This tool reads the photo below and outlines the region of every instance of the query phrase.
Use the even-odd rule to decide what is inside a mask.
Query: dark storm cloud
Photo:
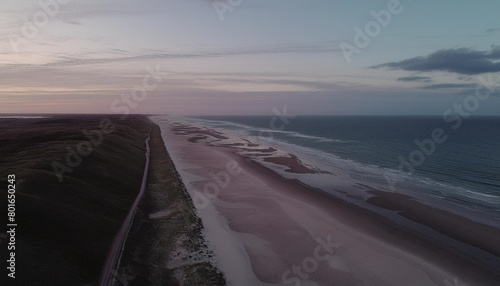
[[[434,84],[425,86],[423,89],[462,89],[467,88],[471,89],[476,87],[478,85],[476,84],[472,84],[466,83],[462,84],[450,83],[443,83],[439,84]]]
[[[422,76],[410,76],[408,77],[404,77],[398,78],[398,81],[405,82],[430,82],[432,81],[430,77]]]
[[[452,72],[460,74],[471,75],[484,74],[482,73],[500,72],[500,46],[493,46],[491,51],[478,51],[466,48],[452,49],[443,49],[435,52],[424,57],[421,56],[408,59],[401,61],[385,63],[371,67],[373,68],[385,68],[401,70],[424,72],[431,72],[435,71]]]

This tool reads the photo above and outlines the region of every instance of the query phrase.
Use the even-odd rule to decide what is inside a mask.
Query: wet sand
[[[456,239],[479,248],[500,257],[500,245],[499,241],[500,235],[500,229],[487,225],[475,222],[469,219],[442,210],[427,206],[415,200],[411,197],[403,194],[390,193],[379,191],[368,191],[376,196],[368,199],[368,202],[374,205],[400,212],[401,215],[411,220],[427,226]]]
[[[233,285],[300,285],[338,285],[446,285],[447,280],[452,286],[455,280],[465,285],[498,285],[500,278],[488,264],[475,257],[470,257],[441,241],[436,241],[408,229],[374,213],[344,202],[324,192],[307,187],[294,180],[286,179],[244,156],[238,155],[238,148],[223,146],[207,142],[224,136],[218,133],[210,138],[186,144],[187,140],[199,132],[195,129],[178,131],[162,126],[163,138],[194,201],[207,229],[207,237],[213,246],[221,268]],[[371,203],[389,208],[392,198],[379,194]],[[328,260],[315,259],[316,249],[329,239],[331,248],[321,247],[318,254],[328,254]],[[241,173],[232,176],[227,169],[229,163],[235,161],[241,169]],[[476,242],[490,250],[491,237],[475,237]],[[430,210],[414,204],[412,214],[425,213]],[[289,161],[279,160],[274,163],[286,165],[291,169],[298,167]],[[463,225],[471,234],[481,230],[471,225]],[[453,225],[448,228],[459,228],[461,225]],[[260,149],[254,143],[251,149]],[[447,213],[441,212],[440,216],[447,217]],[[335,176],[331,181],[335,185]]]

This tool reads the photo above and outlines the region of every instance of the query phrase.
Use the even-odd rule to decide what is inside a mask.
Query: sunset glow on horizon
[[[498,83],[500,79],[500,22],[498,18],[500,2],[491,0],[478,3],[467,1],[440,1],[436,3],[388,0],[365,3],[349,1],[244,0],[230,6],[218,6],[203,0],[181,1],[127,1],[23,0],[1,5],[0,12],[0,29],[4,36],[0,40],[0,113],[114,113],[132,97],[128,107],[137,113],[192,115],[197,114],[271,114],[273,108],[285,106],[297,114],[362,115],[440,115],[447,109],[474,93],[483,78]],[[478,109],[476,115],[500,115],[500,93],[496,87],[492,97]]]

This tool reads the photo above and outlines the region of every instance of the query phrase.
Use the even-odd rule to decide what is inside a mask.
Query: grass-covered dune
[[[202,232],[203,228],[202,222],[196,213],[193,203],[167,151],[162,138],[160,129],[157,125],[153,125],[150,144],[151,150],[150,165],[147,188],[143,199],[138,209],[127,239],[117,276],[117,285],[151,285],[190,286],[201,285],[206,286],[215,285],[219,286],[226,285],[226,278],[214,264],[212,259],[213,253],[209,248]]]
[[[2,216],[7,222],[7,176],[14,173],[16,178],[16,277],[14,285],[75,285],[96,284],[111,243],[139,190],[145,163],[145,141],[152,123],[145,117],[130,116],[123,120],[116,116],[83,116],[59,116],[48,118],[22,119],[0,119],[0,197]],[[7,257],[6,248],[2,246],[2,260]],[[6,275],[2,275],[0,283],[9,282]]]

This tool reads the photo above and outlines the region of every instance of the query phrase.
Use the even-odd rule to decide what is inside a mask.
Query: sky
[[[443,115],[449,108],[458,113],[460,106],[467,106],[466,112],[476,115],[500,115],[500,0],[471,1],[457,0],[422,1],[400,0],[335,0],[119,0],[2,0],[0,13],[0,113],[140,113],[186,115],[266,115],[286,107],[289,113],[300,115]]]

